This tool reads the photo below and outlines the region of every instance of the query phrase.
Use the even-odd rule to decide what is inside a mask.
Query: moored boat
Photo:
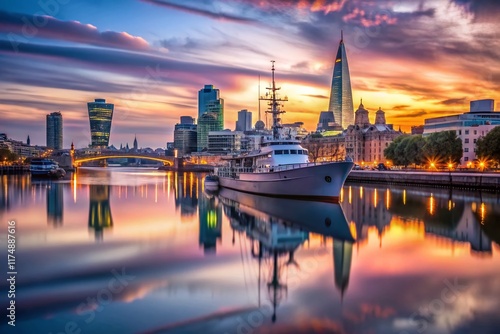
[[[349,160],[317,163],[309,161],[308,151],[301,146],[299,141],[282,133],[282,128],[280,114],[285,112],[279,108],[286,99],[278,98],[275,82],[275,69],[273,60],[272,71],[272,85],[269,89],[272,93],[261,99],[268,101],[270,108],[269,113],[273,115],[272,135],[261,137],[260,148],[256,151],[228,159],[228,166],[215,168],[215,173],[219,178],[219,186],[227,188],[262,195],[334,202],[338,202],[340,192],[346,179],[354,164]]]
[[[39,158],[35,158],[31,160],[29,169],[32,177],[41,177],[58,178],[62,178],[67,174],[63,168],[60,168],[57,162],[51,159]]]
[[[211,191],[215,191],[219,189],[219,177],[215,175],[211,174],[207,174],[204,180],[204,186],[205,190]]]

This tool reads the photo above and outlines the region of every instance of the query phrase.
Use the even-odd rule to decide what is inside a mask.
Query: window
[[[297,150],[290,150],[290,154],[297,154]]]
[[[458,135],[461,135],[462,133],[462,131],[460,130],[458,130]]]
[[[476,144],[477,143],[477,139],[473,139],[473,143]]]
[[[303,150],[303,154],[306,155],[308,155],[308,150]]]
[[[282,155],[283,154],[283,150],[276,150],[275,153],[275,155]]]
[[[283,154],[289,154],[289,150],[283,150]]]
[[[474,132],[474,135],[477,135],[477,130],[472,131]]]
[[[468,161],[469,160],[467,156],[466,158],[465,156],[464,161]]]
[[[465,142],[466,144],[469,143],[469,138],[467,138],[464,140],[464,144]]]
[[[465,135],[469,135],[469,130],[465,130]]]
[[[469,152],[469,148],[465,148],[464,151],[465,152]]]
[[[303,151],[301,150],[297,150],[298,154],[301,155],[303,154]]]

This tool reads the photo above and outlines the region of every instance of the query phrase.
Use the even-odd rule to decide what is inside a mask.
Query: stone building
[[[374,124],[370,123],[369,118],[369,111],[361,103],[355,113],[355,125],[349,125],[344,132],[346,156],[351,157],[355,163],[362,164],[376,164],[381,162],[385,162],[384,151],[394,139],[402,134],[401,130],[395,131],[392,124],[386,124],[385,112],[379,108],[376,113]]]

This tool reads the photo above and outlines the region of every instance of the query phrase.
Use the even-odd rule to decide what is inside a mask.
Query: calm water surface
[[[27,176],[0,177],[0,225],[3,278],[7,271],[7,222],[15,219],[17,228],[16,327],[6,326],[7,286],[5,278],[0,282],[2,315],[0,333],[373,333],[500,333],[500,198],[496,195],[433,189],[419,189],[379,186],[346,185],[343,191],[340,205],[267,198],[225,190],[213,195],[203,191],[203,174],[186,173],[181,174],[129,168],[83,168],[67,180],[55,182],[30,180]]]

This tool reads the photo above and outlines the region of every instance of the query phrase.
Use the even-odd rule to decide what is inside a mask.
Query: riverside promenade
[[[470,172],[426,171],[417,171],[413,170],[393,171],[358,170],[352,170],[347,179],[347,182],[371,184],[384,184],[407,185],[423,187],[446,188],[453,188],[471,190],[483,190],[495,192],[500,192],[500,173],[486,172]]]

